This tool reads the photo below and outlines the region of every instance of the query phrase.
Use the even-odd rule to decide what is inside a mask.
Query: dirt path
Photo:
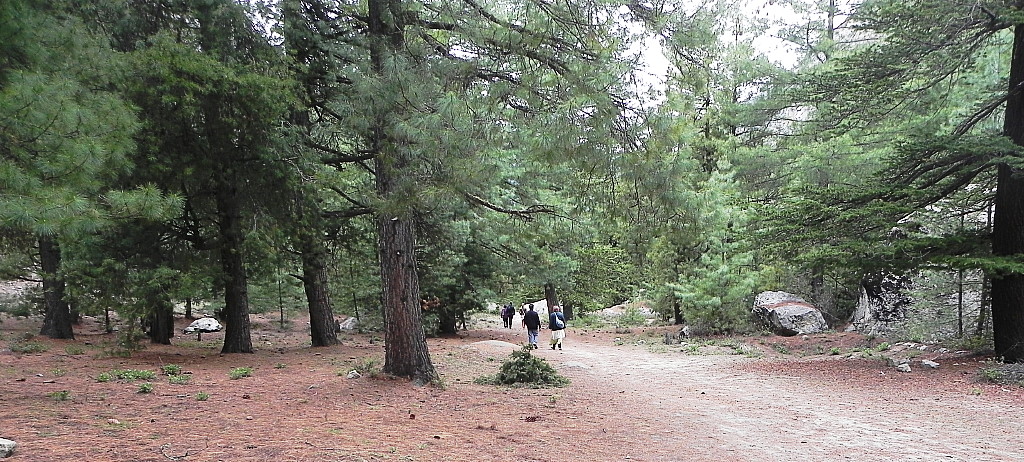
[[[650,430],[637,438],[648,439],[655,450],[641,458],[653,460],[685,460],[694,455],[703,460],[740,460],[977,461],[1003,461],[1024,460],[1024,418],[1018,393],[1009,389],[1004,397],[997,388],[977,388],[966,380],[951,384],[937,383],[920,370],[919,386],[905,380],[889,381],[884,374],[900,374],[880,365],[865,364],[870,370],[854,370],[850,375],[820,373],[834,366],[824,361],[799,363],[791,370],[741,356],[690,356],[675,352],[655,353],[638,346],[615,346],[600,342],[579,342],[560,352],[541,350],[540,355],[550,359],[577,384],[589,383],[613,398],[609,402],[622,407],[622,420]]]

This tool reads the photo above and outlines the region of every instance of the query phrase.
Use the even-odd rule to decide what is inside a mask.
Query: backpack
[[[565,328],[565,324],[561,317],[556,314],[555,317],[554,324],[557,329],[563,329]]]

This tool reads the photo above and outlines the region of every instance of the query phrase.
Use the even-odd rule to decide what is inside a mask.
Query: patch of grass
[[[540,388],[565,386],[570,383],[569,379],[558,374],[553,367],[542,358],[532,355],[530,348],[525,347],[512,353],[509,358],[500,367],[498,373],[492,376],[485,376],[479,377],[473,381],[479,384],[501,385]]]
[[[110,372],[111,377],[120,381],[131,382],[139,380],[147,380],[145,381],[153,380],[156,376],[155,372],[148,370],[122,369],[115,369]]]
[[[200,392],[196,393],[195,398],[198,401],[206,401],[208,400],[210,396],[208,393],[204,392]]]
[[[172,375],[168,376],[168,380],[170,384],[180,385],[184,385],[190,383],[191,376],[183,374],[181,375]]]
[[[56,377],[62,377],[67,374],[67,371],[61,368],[56,368],[52,370],[51,369],[51,374]]]
[[[71,392],[68,390],[62,390],[49,393],[48,396],[58,402],[67,401],[71,399]]]
[[[252,376],[253,370],[251,367],[237,367],[230,370],[229,373],[229,379],[235,380],[243,378]]]
[[[380,375],[382,367],[381,361],[376,358],[362,358],[353,365],[353,369],[363,376],[376,377]]]
[[[64,349],[67,354],[73,356],[86,354],[84,348],[78,345],[67,345]]]
[[[276,369],[283,369],[287,367],[287,365],[283,363],[278,363],[273,367]]]
[[[137,392],[141,394],[148,394],[153,392],[154,388],[154,387],[153,383],[149,382],[144,382],[139,385]]]
[[[20,341],[15,341],[10,343],[9,346],[12,352],[17,353],[28,354],[41,353],[49,350],[49,346],[36,341],[22,340]]]
[[[791,354],[791,351],[788,346],[779,343],[775,343],[771,345],[775,351],[781,354],[786,355]]]
[[[164,375],[173,376],[181,375],[182,371],[181,366],[174,364],[169,364],[161,367],[161,370]]]
[[[831,347],[829,351],[829,354],[832,355],[840,355],[841,353],[841,349],[838,347]]]
[[[111,373],[107,372],[103,372],[98,375],[96,380],[99,382],[103,382],[103,383],[112,381],[113,380],[113,376]]]

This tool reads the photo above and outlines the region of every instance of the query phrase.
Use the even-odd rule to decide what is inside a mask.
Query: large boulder
[[[757,295],[752,312],[763,325],[777,335],[789,336],[822,332],[829,329],[820,311],[800,297],[786,292],[768,291]]]
[[[886,336],[890,335],[896,330],[896,326],[906,321],[909,309],[913,302],[910,292],[913,284],[910,278],[906,276],[885,272],[879,272],[867,276],[862,279],[858,303],[848,330],[855,330],[864,334]]]
[[[194,321],[182,331],[187,334],[194,333],[204,333],[221,331],[224,327],[215,318],[209,317],[205,317]]]

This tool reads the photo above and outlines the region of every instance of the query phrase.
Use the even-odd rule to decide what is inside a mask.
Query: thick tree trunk
[[[302,237],[306,242],[302,242],[303,283],[310,317],[311,337],[311,345],[315,347],[335,345],[339,343],[334,320],[334,315],[329,292],[326,262],[326,248],[322,242],[308,233],[303,233]]]
[[[64,300],[65,282],[59,273],[61,262],[61,254],[59,244],[51,237],[41,235],[38,239],[39,247],[45,310],[44,319],[40,334],[56,339],[74,339],[73,328],[73,317],[68,303]]]
[[[149,330],[148,335],[152,343],[170,345],[174,334],[173,303],[169,299],[163,297],[156,302],[149,320]]]
[[[379,248],[382,277],[382,295],[385,318],[385,340],[386,344],[384,373],[410,378],[422,384],[433,382],[438,378],[428,352],[420,307],[418,277],[414,255],[415,230],[412,218],[380,216],[378,220]],[[378,183],[381,178],[390,176],[382,162],[378,162]]]
[[[1024,362],[1024,274],[993,276],[991,283],[993,336],[995,352],[1007,362]],[[998,171],[993,232],[993,252],[995,256],[1021,257],[1024,253],[1024,181],[1019,170],[1007,164],[999,164]],[[1024,83],[1024,25],[1017,25],[1015,29],[1009,79],[1009,91],[1004,120],[1004,133],[1018,145],[1024,145],[1024,95],[1021,90]]]
[[[220,253],[222,270],[224,275],[225,307],[223,311],[225,334],[222,353],[253,353],[252,349],[247,291],[247,275],[243,255],[243,245],[244,237],[241,224],[241,208],[237,190],[229,169],[219,173],[216,196],[221,242]]]
[[[420,384],[432,383],[438,378],[428,352],[422,318],[419,287],[414,250],[415,246],[415,227],[411,211],[405,207],[392,205],[410,191],[401,189],[399,179],[410,170],[408,155],[397,140],[391,138],[390,119],[394,114],[377,116],[368,138],[375,153],[376,190],[387,211],[378,211],[377,218],[379,259],[381,269],[385,332],[385,373],[410,378]],[[386,81],[395,70],[386,69],[385,62],[387,57],[404,48],[404,27],[397,12],[404,11],[402,0],[369,0],[367,5],[371,56],[374,71]],[[389,109],[399,111],[398,106]]]

